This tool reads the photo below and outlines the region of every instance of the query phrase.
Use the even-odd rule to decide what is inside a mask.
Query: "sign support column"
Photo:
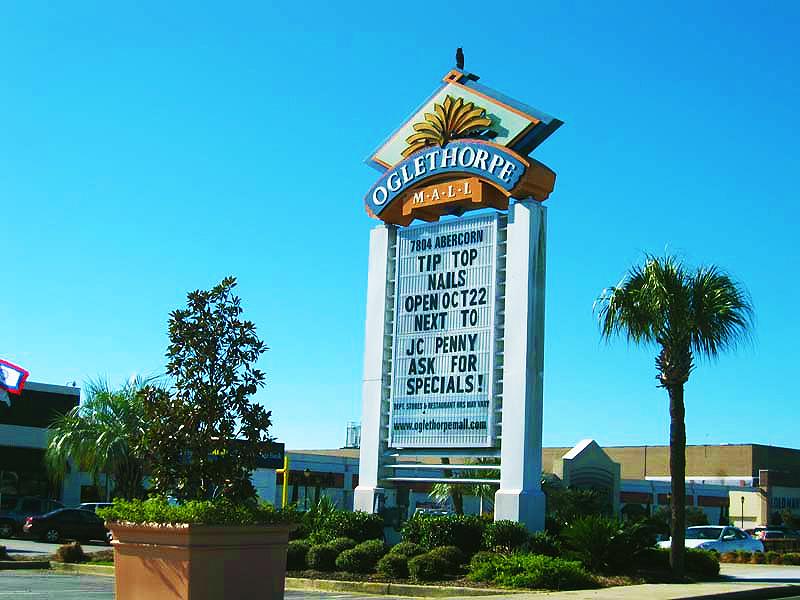
[[[378,512],[384,491],[378,484],[383,453],[386,449],[386,421],[384,406],[387,400],[390,370],[392,329],[388,317],[388,292],[393,283],[393,274],[389,272],[390,256],[396,236],[396,227],[392,225],[381,225],[370,230],[370,239],[365,335],[364,370],[362,389],[362,421],[360,449],[359,484],[354,491],[354,511]]]
[[[524,523],[530,531],[544,530],[545,500],[541,487],[542,455],[543,361],[546,237],[546,208],[534,200],[515,201],[509,212],[507,232],[505,316],[500,490],[495,493],[495,520],[506,519]]]

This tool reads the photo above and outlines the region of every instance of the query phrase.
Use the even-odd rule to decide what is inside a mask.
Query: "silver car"
[[[752,538],[749,534],[738,528],[730,526],[696,526],[685,529],[685,547],[716,551],[720,553],[737,551],[758,552],[764,552],[764,547],[762,541]],[[657,543],[660,548],[669,548],[671,544],[671,539]]]

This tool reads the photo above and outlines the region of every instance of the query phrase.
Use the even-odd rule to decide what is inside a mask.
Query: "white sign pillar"
[[[542,453],[543,361],[546,237],[546,208],[534,200],[516,201],[509,211],[507,234],[502,420],[500,489],[495,493],[495,520],[513,520],[525,524],[530,532],[544,530],[545,499],[541,489]]]
[[[389,286],[393,285],[393,276],[389,273],[390,255],[396,235],[396,227],[381,225],[371,229],[370,238],[365,335],[364,372],[362,387],[362,410],[359,477],[359,484],[354,491],[354,511],[377,512],[379,500],[383,497],[383,489],[378,486],[379,472],[382,456],[386,448],[384,404],[388,387],[388,358],[385,351],[386,337],[393,335],[387,319],[387,293]]]

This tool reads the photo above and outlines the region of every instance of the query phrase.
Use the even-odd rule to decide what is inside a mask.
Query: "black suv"
[[[22,532],[22,528],[27,517],[41,515],[63,507],[63,504],[57,501],[35,497],[21,496],[3,494],[0,498],[0,538],[7,538]]]

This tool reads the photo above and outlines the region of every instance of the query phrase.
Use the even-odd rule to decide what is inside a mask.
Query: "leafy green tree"
[[[223,496],[238,502],[253,499],[255,494],[250,478],[269,442],[268,429],[271,424],[271,413],[249,399],[264,384],[265,374],[254,365],[268,348],[258,337],[253,322],[243,319],[240,298],[235,295],[236,278],[228,277],[209,291],[198,290],[187,294],[187,308],[174,310],[170,315],[166,373],[173,380],[171,389],[148,388],[143,395],[146,423],[144,442],[152,462],[152,479],[156,491],[186,500],[208,499]]]
[[[607,339],[620,334],[630,342],[657,347],[656,364],[658,385],[666,389],[669,395],[670,433],[671,512],[671,546],[670,561],[675,576],[682,577],[684,571],[685,487],[685,448],[686,444],[684,386],[694,368],[696,356],[712,359],[734,346],[747,336],[752,326],[752,306],[743,288],[717,267],[711,266],[690,270],[672,255],[660,258],[647,254],[644,264],[634,266],[617,286],[605,290],[595,304],[599,317],[602,336]]]
[[[116,389],[112,388],[107,380],[103,379],[88,382],[84,389],[85,399],[81,404],[55,419],[50,428],[49,439],[45,454],[45,461],[53,478],[60,481],[66,473],[70,459],[75,467],[90,473],[96,483],[102,474],[114,481],[116,495],[128,499],[141,497],[144,491],[142,483],[146,468],[146,462],[140,444],[144,431],[144,409],[139,393],[147,385],[154,385],[153,380],[137,378]]]

